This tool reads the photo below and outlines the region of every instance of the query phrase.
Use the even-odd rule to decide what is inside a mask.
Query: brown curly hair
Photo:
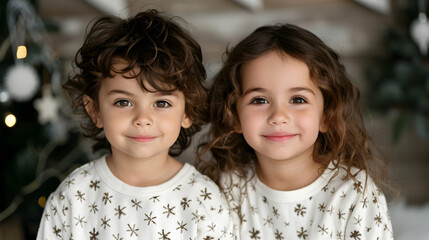
[[[351,167],[356,167],[369,173],[376,183],[380,183],[385,174],[379,164],[383,165],[385,163],[373,155],[372,141],[368,135],[361,115],[360,94],[358,89],[347,76],[344,65],[340,63],[339,55],[310,32],[292,24],[263,26],[257,29],[233,48],[226,51],[226,60],[221,70],[215,77],[209,96],[209,107],[211,126],[210,141],[200,146],[197,165],[201,172],[207,175],[219,184],[220,173],[233,173],[245,179],[248,170],[257,160],[254,151],[246,142],[242,135],[233,131],[239,120],[237,115],[236,106],[237,99],[242,93],[241,83],[242,69],[244,65],[267,53],[276,51],[282,54],[286,54],[305,63],[309,69],[311,78],[317,85],[323,94],[324,108],[322,120],[326,127],[326,133],[319,132],[314,148],[313,156],[315,161],[320,163],[325,169],[333,159],[336,167],[344,167],[351,178],[356,177],[351,172]],[[203,158],[210,151],[213,159],[208,160]]]
[[[178,138],[169,151],[170,155],[177,156],[190,145],[192,135],[199,131],[207,121],[207,91],[202,83],[206,78],[206,72],[202,62],[202,52],[198,43],[183,29],[176,23],[174,18],[167,18],[157,11],[152,9],[140,13],[133,17],[126,20],[111,16],[105,16],[95,19],[93,24],[86,36],[84,43],[77,53],[74,62],[78,71],[63,86],[72,99],[73,112],[81,116],[81,126],[83,135],[94,140],[93,152],[104,149],[111,151],[110,145],[103,133],[103,129],[95,126],[85,109],[84,96],[88,96],[94,101],[94,109],[98,111],[98,94],[104,78],[112,78],[116,73],[128,78],[136,78],[144,91],[149,91],[142,82],[148,83],[158,92],[168,93],[178,90],[184,93],[186,105],[185,114],[194,122],[190,128],[182,128]],[[118,70],[111,67],[117,58],[123,59],[128,63],[128,67]],[[134,69],[139,69],[139,71],[129,71]]]

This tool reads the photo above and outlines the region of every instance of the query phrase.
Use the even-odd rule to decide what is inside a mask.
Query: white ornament
[[[9,93],[10,97],[16,101],[21,102],[27,101],[34,97],[38,90],[40,85],[39,77],[36,71],[31,65],[19,63],[14,65],[8,69],[5,75],[5,87],[7,92]]]
[[[0,89],[0,103],[8,103],[10,100],[10,95],[6,90],[2,89]]]
[[[419,10],[420,12],[417,19],[412,22],[410,28],[410,33],[412,37],[417,44],[420,49],[420,51],[425,57],[427,54],[429,42],[429,23],[426,14],[425,15],[426,9],[426,1],[428,0],[421,0],[417,3],[419,3]]]
[[[429,42],[429,23],[425,14],[420,12],[419,17],[419,18],[414,21],[411,25],[411,35],[419,47],[422,54],[426,56],[428,48]]]
[[[39,114],[38,119],[39,123],[43,125],[54,120],[58,118],[58,111],[60,106],[59,101],[58,99],[53,97],[51,92],[50,85],[46,85],[43,87],[42,98],[40,99],[36,99],[34,102],[34,106],[37,110]]]

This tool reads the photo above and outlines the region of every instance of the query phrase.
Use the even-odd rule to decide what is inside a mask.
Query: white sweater
[[[185,164],[178,174],[168,181],[160,185],[148,187],[137,187],[131,186],[121,181],[112,174],[103,157],[77,169],[62,182],[55,192],[49,196],[39,228],[37,240],[72,239],[108,240],[133,239],[235,239],[236,235],[225,199],[215,184],[207,177],[201,174],[191,165]]]
[[[365,174],[362,170],[358,175],[356,183],[352,179],[344,180],[345,170],[326,170],[317,180],[304,188],[292,191],[278,191],[270,188],[262,183],[256,175],[247,181],[234,176],[232,182],[232,189],[225,191],[226,196],[239,224],[240,239],[271,239],[275,240],[298,239],[325,239],[376,240],[393,239],[391,223],[384,195],[369,177],[364,194]],[[229,187],[229,177],[223,176],[222,182]],[[336,171],[339,171],[337,176],[330,180]]]

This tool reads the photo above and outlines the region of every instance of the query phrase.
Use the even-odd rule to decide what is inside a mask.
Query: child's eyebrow
[[[248,89],[244,92],[243,92],[242,96],[244,96],[250,93],[255,92],[266,92],[266,89],[257,87],[256,88],[252,88]]]
[[[289,92],[294,92],[305,91],[309,92],[314,95],[315,95],[314,91],[312,89],[305,87],[295,87],[290,89],[289,88]]]
[[[154,95],[158,97],[167,96],[172,96],[177,98],[180,96],[176,93],[178,92],[155,92]]]
[[[314,91],[312,89],[305,87],[293,87],[295,88],[291,88],[287,91],[292,92],[306,91],[308,92],[314,95],[315,95]],[[248,89],[244,92],[242,96],[244,96],[250,93],[255,92],[266,92],[267,90],[263,88],[257,87],[256,88],[252,88]]]
[[[107,93],[108,95],[119,94],[130,95],[134,96],[134,94],[130,92],[118,89],[115,89],[111,90]]]
[[[117,89],[112,89],[114,90],[111,90],[106,94],[110,95],[117,94],[121,94],[133,96],[136,94],[123,90]],[[153,94],[157,97],[168,96],[172,96],[177,98],[180,96],[175,92],[154,92]]]

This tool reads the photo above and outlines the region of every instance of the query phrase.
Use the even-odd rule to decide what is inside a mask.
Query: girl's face
[[[305,63],[286,55],[281,55],[277,52],[270,52],[252,61],[244,66],[242,70],[242,86],[243,94],[237,100],[237,110],[240,123],[236,128],[237,132],[242,133],[246,141],[255,151],[259,163],[270,161],[293,161],[312,160],[312,153],[314,145],[319,133],[323,128],[321,121],[323,112],[323,97],[321,91],[310,78],[309,69]]]
[[[181,127],[187,128],[191,126],[192,122],[185,114],[185,98],[182,92],[176,91],[171,94],[166,94],[158,92],[144,92],[135,78],[128,79],[120,74],[116,74],[113,78],[104,79],[98,95],[99,101],[99,111],[95,112],[92,110],[91,103],[87,106],[87,110],[90,114],[97,127],[103,128],[106,137],[111,145],[112,155],[113,158],[143,159],[152,159],[158,157],[167,157],[169,149],[175,142],[179,135]],[[124,67],[123,63],[117,63],[115,68],[120,69]],[[149,86],[147,86],[149,90],[155,90]]]

